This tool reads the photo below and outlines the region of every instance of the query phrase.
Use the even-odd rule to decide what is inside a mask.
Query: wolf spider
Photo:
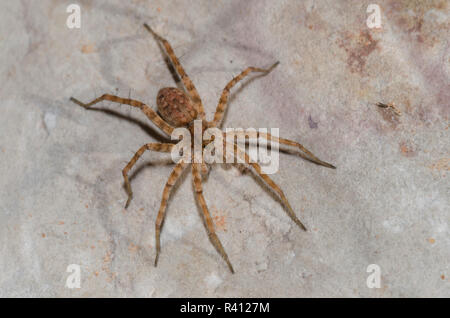
[[[163,88],[158,92],[157,100],[158,113],[142,102],[128,98],[123,98],[109,94],[105,94],[88,103],[83,103],[73,97],[69,100],[87,109],[91,106],[103,100],[124,104],[139,108],[149,119],[165,133],[170,136],[176,127],[187,127],[192,130],[194,120],[198,119],[202,121],[202,134],[209,127],[220,127],[227,104],[230,91],[237,83],[252,72],[267,74],[280,63],[277,62],[267,69],[252,67],[248,67],[228,83],[223,90],[212,121],[207,121],[201,99],[197,90],[180,63],[168,41],[153,31],[148,25],[143,25],[164,47],[169,59],[182,81],[185,91],[174,87]],[[213,222],[204,197],[202,187],[202,176],[210,170],[205,162],[200,163],[180,161],[174,167],[164,188],[160,208],[156,219],[155,230],[156,253],[154,265],[157,265],[160,252],[160,233],[164,221],[167,203],[172,189],[184,170],[191,164],[195,194],[202,211],[205,226],[210,240],[227,264],[230,271],[234,273],[232,265],[215,231]],[[231,146],[234,150],[233,156],[245,160],[245,164],[268,186],[277,194],[291,219],[302,229],[306,231],[306,228],[296,216],[282,190],[268,175],[263,173],[260,165],[256,163],[251,163],[245,149],[243,150],[233,141]],[[167,143],[149,143],[142,146],[135,154],[122,171],[125,185],[128,196],[125,206],[127,208],[132,198],[132,191],[128,177],[128,173],[137,161],[146,150],[151,150],[159,152],[171,152],[175,144]],[[279,145],[291,147],[290,151],[294,150],[303,158],[320,165],[331,168],[336,167],[319,159],[299,143],[286,139],[275,137],[267,133],[258,133],[258,138],[275,142]],[[203,148],[208,144],[204,143]]]

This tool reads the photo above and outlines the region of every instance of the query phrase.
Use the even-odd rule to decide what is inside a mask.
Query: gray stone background
[[[0,296],[53,296],[76,297],[113,296],[166,297],[170,296],[289,297],[331,296],[360,297],[450,296],[449,241],[449,130],[450,96],[449,1],[78,1],[81,7],[81,29],[66,28],[66,8],[73,1],[0,1],[0,224]],[[272,177],[283,189],[295,211],[310,230],[302,233],[291,221],[279,203],[251,175],[234,168],[214,167],[205,186],[205,195],[216,224],[217,232],[237,272],[231,274],[209,241],[194,199],[190,174],[186,174],[171,200],[162,234],[162,251],[158,267],[154,268],[154,224],[164,184],[171,170],[170,155],[147,152],[132,172],[133,201],[127,211],[123,209],[126,198],[121,171],[136,150],[145,143],[162,139],[155,128],[138,110],[109,103],[98,106],[107,111],[87,111],[68,101],[72,95],[86,102],[107,92],[138,99],[154,107],[158,89],[175,85],[156,42],[141,25],[145,21],[169,40],[202,97],[210,119],[224,85],[248,65],[265,67],[278,60],[282,63],[268,76],[247,80],[234,89],[224,127],[280,127],[280,135],[301,142],[323,160],[336,164],[337,170],[322,168],[293,155],[280,154],[280,171]],[[366,8],[370,2],[380,4],[382,29],[368,29]],[[81,289],[65,288],[68,264],[81,265]],[[366,284],[368,264],[378,264],[381,270],[381,288],[369,289]],[[376,102],[395,103],[402,115],[377,107]]]

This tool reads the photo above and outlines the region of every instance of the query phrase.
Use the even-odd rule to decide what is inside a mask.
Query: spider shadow
[[[142,164],[138,165],[138,167],[128,176],[129,180],[130,183],[138,174],[144,170],[156,167],[157,166],[174,166],[173,160],[169,159],[161,159],[159,160],[153,160],[150,162],[146,162]],[[174,193],[176,185],[178,185],[178,182],[174,185],[172,189],[173,193]],[[126,190],[125,183],[123,183],[123,189]]]
[[[156,42],[160,51],[161,55],[164,59],[164,61],[178,89],[182,90],[182,91],[186,92],[184,86],[181,82],[181,80],[177,72],[164,48],[160,41],[158,40],[154,34],[151,34],[154,39]]]
[[[171,202],[178,192],[180,187],[184,182],[187,177],[189,171],[189,167],[186,167],[181,173],[178,180],[175,183],[172,187],[172,189],[166,204],[166,214],[168,210]],[[146,164],[136,170],[134,174],[136,174],[141,170],[148,167],[148,166],[152,166],[151,162],[150,164]],[[160,236],[162,239],[163,232],[163,228],[165,223],[166,217],[162,220],[161,227],[161,236]],[[151,263],[154,264],[154,262],[156,254],[155,254],[153,258],[152,260],[151,258]],[[161,246],[160,257],[163,252],[163,246]],[[153,221],[156,221],[156,215],[158,214],[155,214],[155,220]],[[155,234],[154,232],[153,235]]]
[[[86,110],[97,112],[102,112],[106,114],[131,123],[135,124],[141,128],[147,134],[155,139],[160,142],[167,143],[173,143],[173,141],[169,139],[161,133],[156,129],[150,126],[142,120],[125,115],[118,111],[113,110],[105,108],[91,107]]]
[[[113,52],[113,49],[119,49],[120,45],[124,43],[130,42],[134,43],[138,40],[144,37],[141,35],[134,35],[117,38],[113,38],[107,39],[99,43],[97,46],[99,56],[101,56],[100,61],[100,73],[102,74],[102,78],[113,87],[125,87],[131,90],[131,88],[117,77],[113,72],[115,70],[114,66],[112,62],[113,60],[111,52]]]
[[[181,173],[178,180],[177,180],[173,186],[168,199],[166,203],[166,216],[171,202],[178,192],[180,187],[185,181],[190,171],[190,166],[187,166]],[[164,217],[161,224],[160,231],[160,238],[162,241],[162,237],[164,232],[163,230],[166,219],[166,217],[165,217]],[[153,265],[155,260],[156,254],[156,249],[155,252],[153,259],[146,257],[146,259],[150,260]],[[160,263],[161,261],[161,256],[163,253],[163,248],[164,248],[161,244],[160,259]],[[192,243],[182,239],[185,243],[190,244],[193,246],[196,246]],[[138,172],[139,171],[134,172],[137,174]],[[156,214],[155,216],[155,222],[156,220]],[[147,253],[145,254],[149,255],[151,254]],[[145,164],[144,167],[145,169]]]
[[[139,247],[139,257],[143,260],[145,264],[149,264],[153,267],[155,256],[154,252],[150,251],[144,246],[149,234],[154,236],[154,232],[148,232],[148,222],[155,221],[158,210],[152,208],[150,212],[146,214],[143,222],[140,227],[140,233],[137,237],[133,238],[116,229],[112,220],[112,211],[108,204],[108,195],[105,191],[105,186],[95,186],[95,197],[102,197],[102,200],[99,200],[99,218],[102,225],[106,232],[111,233],[110,250],[112,254],[116,254],[118,250],[122,252],[126,251],[127,247],[133,244]],[[184,181],[186,177],[188,169],[185,169],[180,176],[180,177],[173,187],[166,208],[168,208],[171,200],[177,193],[179,188]],[[155,166],[155,161],[140,165],[134,173],[134,175],[146,168]],[[168,165],[172,163],[165,160],[157,160],[157,164],[164,164]],[[100,176],[95,183],[100,184],[105,182]],[[114,267],[116,265],[113,258],[109,266]],[[129,209],[130,213],[133,214],[132,209],[130,206]],[[133,199],[131,203],[133,205]]]
[[[269,75],[272,72],[270,72],[266,74],[265,73],[261,74],[257,74],[247,80],[241,84],[239,88],[238,88],[231,94],[227,104],[228,104],[224,113],[220,127],[221,127],[226,120],[228,113],[228,109],[233,106],[231,105],[233,102],[237,97],[237,95],[241,93],[245,88],[256,80],[265,76]]]
[[[183,171],[177,181],[173,186],[167,203],[166,210],[166,214],[170,206],[170,202],[176,195],[179,190],[179,188],[185,181],[187,177],[191,171],[191,167],[189,164]],[[195,242],[182,238],[181,242],[192,247],[193,247],[208,257],[215,257],[207,249],[199,247]],[[195,195],[195,190],[192,182],[192,189],[194,193],[194,199],[200,219],[202,220],[205,230],[209,238],[206,222],[201,212],[201,208],[197,199]],[[138,168],[133,175],[139,173],[139,171],[153,165],[152,163],[148,163]],[[154,258],[149,257],[150,253],[146,252],[145,251],[145,255],[141,256],[150,262],[154,263]],[[161,240],[164,233],[163,229],[166,219],[166,218],[164,218],[161,225]],[[220,252],[215,246],[211,240],[210,241],[219,254],[219,258],[222,259],[220,256]],[[161,261],[161,256],[164,252],[163,251],[164,246],[161,246],[160,259]]]
[[[250,175],[250,176],[263,190],[267,194],[280,204],[289,219],[291,220],[293,219],[289,216],[288,209],[285,204],[276,192],[268,185],[266,183],[257,173],[254,169],[249,167],[242,163],[233,163],[229,164],[223,164],[221,165],[223,169],[228,170],[232,167],[236,168],[241,172],[241,176],[246,176]],[[253,197],[245,199],[245,193],[241,193],[246,201],[252,200],[256,199]]]
[[[299,157],[306,161],[315,165],[319,167],[330,169],[336,169],[336,167],[334,166],[330,167],[319,163],[310,158],[309,156],[302,151],[298,149],[281,148],[279,147],[275,150],[282,153],[290,155]],[[248,146],[252,146],[254,147],[258,146],[256,142],[254,142],[250,143],[247,139],[245,143],[247,147]],[[267,144],[267,149],[272,151],[272,148],[270,143]]]
[[[125,87],[131,89],[130,87],[123,82],[116,76],[111,72],[115,69],[111,63],[112,58],[110,53],[111,49],[123,43],[130,42],[136,42],[136,40],[145,39],[147,38],[149,32],[145,31],[147,34],[140,34],[136,35],[110,39],[105,40],[98,45],[98,52],[104,56],[104,58],[100,59],[100,71],[103,77],[110,85],[118,87]],[[185,89],[178,74],[177,73],[160,41],[153,35],[152,36],[157,44],[166,65],[177,87],[185,92]]]

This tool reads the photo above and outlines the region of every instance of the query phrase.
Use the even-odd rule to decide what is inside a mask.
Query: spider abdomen
[[[187,95],[181,90],[177,88],[170,87],[166,87],[161,89],[158,93],[157,98],[157,105],[158,111],[164,120],[173,126],[178,127],[184,126],[193,121],[197,117],[197,113],[191,101]]]

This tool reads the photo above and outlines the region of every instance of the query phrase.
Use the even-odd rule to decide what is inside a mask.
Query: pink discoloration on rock
[[[378,40],[374,40],[371,34],[367,31],[361,31],[358,35],[348,34],[338,41],[339,47],[343,48],[347,54],[347,63],[351,72],[354,73],[359,73],[360,75],[364,75],[364,69],[368,56],[377,48]]]
[[[397,28],[405,33],[409,38],[427,46],[432,47],[439,42],[438,38],[436,36],[436,31],[446,31],[449,27],[448,22],[441,23],[427,15],[434,12],[442,12],[443,15],[447,14],[448,1],[439,0],[431,1],[409,1],[411,0],[399,1],[396,0],[389,3],[386,14],[391,18]]]
[[[403,141],[399,143],[399,146],[400,154],[405,157],[413,157],[417,155],[417,151],[415,145],[410,141]]]

